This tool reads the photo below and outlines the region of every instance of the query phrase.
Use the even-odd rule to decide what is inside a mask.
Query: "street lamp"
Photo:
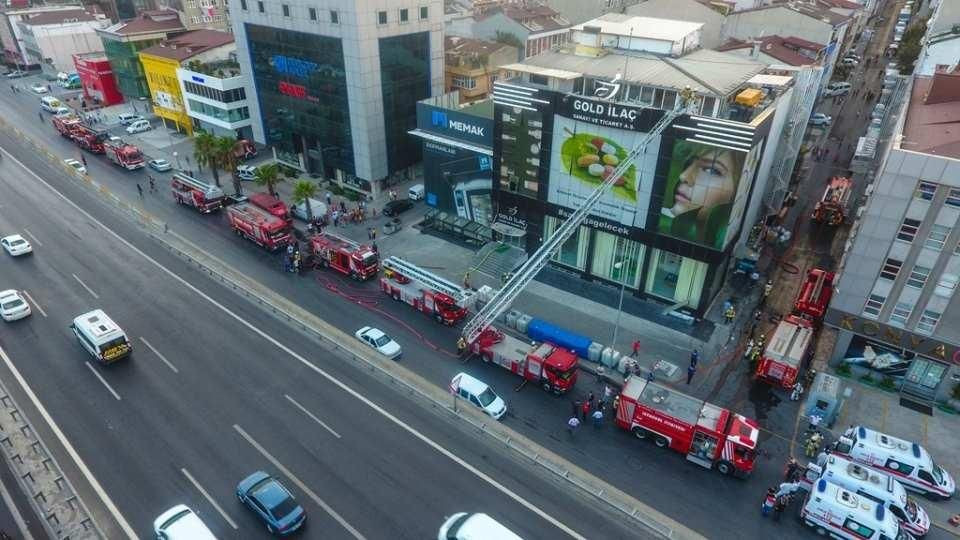
[[[618,311],[612,338],[611,347],[616,347],[616,341],[618,334],[625,290],[625,280],[622,272],[617,272],[621,282],[621,289],[619,297]],[[622,269],[626,261],[625,260],[621,260],[613,264],[613,268],[620,270]]]
[[[177,163],[178,169],[183,170],[182,167],[180,160],[179,153],[175,150],[172,154],[175,159]]]

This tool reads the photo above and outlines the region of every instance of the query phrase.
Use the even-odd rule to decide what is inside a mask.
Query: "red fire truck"
[[[371,278],[379,272],[379,260],[378,253],[370,246],[362,245],[331,233],[319,233],[310,237],[309,246],[315,267],[332,268],[336,271],[357,280],[366,280]]]
[[[289,245],[293,239],[288,225],[285,221],[274,216],[262,209],[247,203],[241,203],[227,207],[227,214],[231,226],[237,234],[245,237],[260,246],[272,251]]]
[[[754,420],[679,392],[642,377],[631,376],[627,379],[617,402],[616,421],[618,426],[633,433],[640,439],[652,438],[658,447],[667,447],[686,455],[687,459],[706,468],[715,468],[723,474],[745,477],[753,470],[760,427]]]
[[[851,196],[853,184],[851,178],[836,176],[830,179],[821,200],[816,203],[812,216],[813,221],[834,226],[842,225],[847,219],[847,209],[849,200]]]
[[[805,318],[794,315],[788,315],[778,324],[759,361],[755,373],[758,378],[773,385],[779,386],[786,389],[793,387],[813,341],[814,330],[811,322]]]
[[[82,122],[79,117],[71,115],[66,115],[64,116],[54,116],[51,121],[56,130],[59,132],[61,136],[72,139],[76,129]]]
[[[208,184],[201,180],[182,173],[177,173],[172,177],[171,186],[173,196],[177,203],[192,206],[202,213],[208,213],[219,209],[223,206],[224,194],[221,188],[214,185]]]
[[[832,297],[835,274],[819,268],[814,268],[809,271],[799,293],[794,305],[795,312],[811,318],[815,321],[821,321],[824,315]]]
[[[145,160],[143,154],[137,146],[118,141],[105,140],[103,144],[106,155],[111,162],[128,170],[135,170],[145,167]]]
[[[578,371],[578,361],[575,353],[547,342],[534,344],[512,337],[491,326],[484,330],[481,334],[470,346],[470,352],[478,355],[486,362],[492,362],[540,386],[546,391],[560,395],[570,390],[576,382]]]
[[[103,154],[105,151],[103,142],[109,138],[109,133],[105,130],[96,129],[83,123],[76,125],[72,134],[72,139],[83,149],[95,154]]]
[[[383,292],[398,301],[402,301],[429,315],[442,324],[453,325],[461,321],[468,313],[468,307],[476,297],[476,292],[462,288],[443,278],[433,274],[397,257],[390,257],[382,262],[386,274],[380,279],[380,287]]]
[[[268,212],[272,215],[284,221],[291,226],[293,222],[292,216],[287,205],[277,198],[267,193],[257,192],[249,195],[248,199],[250,203]]]

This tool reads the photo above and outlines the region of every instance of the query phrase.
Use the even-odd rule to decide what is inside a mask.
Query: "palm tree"
[[[210,133],[206,132],[200,132],[194,139],[194,156],[198,166],[198,170],[205,166],[209,166],[213,172],[214,180],[217,186],[220,186],[218,166],[218,157],[216,153],[216,143],[217,137]]]
[[[235,152],[237,141],[230,137],[215,137],[213,144],[213,153],[215,157],[215,166],[231,174],[233,181],[236,194],[241,194],[242,190],[239,180],[236,176],[236,167],[238,161]]]
[[[285,180],[281,175],[279,165],[275,162],[259,166],[254,174],[254,182],[258,185],[266,187],[268,191],[272,196],[276,197],[275,186]]]
[[[305,203],[306,214],[308,223],[312,223],[313,219],[313,210],[311,206],[311,199],[317,195],[318,189],[316,184],[307,180],[300,180],[294,185],[293,192],[293,202],[298,205],[301,201]]]

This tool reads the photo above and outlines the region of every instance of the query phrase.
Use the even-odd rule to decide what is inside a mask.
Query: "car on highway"
[[[485,539],[508,540],[523,540],[519,536],[511,531],[488,515],[483,513],[476,513],[458,512],[447,518],[438,531],[437,540],[462,540]]]
[[[390,359],[396,360],[400,358],[402,354],[402,348],[388,335],[379,329],[369,326],[365,326],[355,332],[355,336],[361,341],[385,356]]]
[[[131,123],[127,126],[126,131],[129,134],[134,134],[151,130],[152,127],[149,121],[144,119],[140,119]]]
[[[30,243],[19,234],[15,234],[4,237],[0,240],[0,244],[7,253],[12,256],[18,256],[32,253],[32,247]]]
[[[81,174],[86,174],[87,170],[85,166],[79,161],[71,158],[64,159],[65,164],[72,168],[76,171]]]
[[[388,217],[395,217],[413,207],[413,202],[408,199],[399,199],[386,203],[381,214]]]
[[[306,517],[305,511],[291,494],[277,479],[262,471],[257,471],[249,476],[239,483],[236,494],[239,500],[254,512],[266,525],[267,530],[272,534],[285,535],[292,533],[304,524]]]
[[[154,522],[155,535],[158,540],[216,540],[216,538],[199,517],[186,505],[181,504],[173,507],[160,515]]]
[[[808,123],[813,126],[829,126],[832,122],[832,117],[823,113],[814,113],[809,119]]]
[[[19,320],[31,315],[31,309],[29,304],[24,297],[18,290],[8,290],[0,291],[0,316],[5,321],[9,322]]]
[[[172,170],[172,164],[168,161],[164,159],[153,159],[148,161],[148,166],[152,169],[159,172],[164,172]]]
[[[31,91],[37,94],[44,94],[48,93],[48,90],[47,85],[41,84],[35,84],[30,87]]]
[[[128,125],[138,120],[144,120],[145,118],[139,114],[131,113],[120,113],[117,117],[120,124],[124,125]]]
[[[241,180],[248,181],[254,181],[256,177],[256,172],[257,168],[252,166],[246,165],[240,165],[236,167],[235,172],[236,176]]]
[[[465,373],[461,372],[454,376],[449,387],[452,392],[456,392],[459,396],[473,404],[495,419],[499,420],[505,415],[507,408],[505,401],[500,397],[484,382],[476,378]]]
[[[293,204],[290,208],[291,214],[300,220],[307,221],[308,215],[307,217],[306,201],[300,201],[299,203]],[[313,216],[321,216],[327,214],[327,208],[326,204],[318,200],[309,198],[310,208]]]

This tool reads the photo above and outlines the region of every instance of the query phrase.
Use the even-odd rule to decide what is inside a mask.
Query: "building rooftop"
[[[532,33],[547,32],[563,29],[570,26],[570,22],[563,17],[560,13],[545,5],[533,2],[518,4],[502,2],[487,8],[478,8],[476,3],[474,4],[477,12],[475,18],[479,21],[500,13],[524,26]]]
[[[95,21],[95,17],[83,9],[47,11],[27,16],[21,22],[26,25],[37,26],[55,24],[60,24],[84,21]]]
[[[572,28],[581,32],[586,27],[599,27],[601,33],[622,36],[632,36],[648,39],[676,42],[683,40],[686,36],[704,27],[703,23],[676,20],[654,18],[615,13],[608,13]]]
[[[123,37],[166,32],[172,32],[185,30],[177,12],[173,10],[155,10],[141,12],[140,16],[134,19],[120,22],[100,31],[107,34],[112,34]]]
[[[101,51],[94,51],[96,52],[81,53],[77,53],[73,54],[73,59],[81,59],[87,61],[107,61],[109,60],[105,52]]]
[[[444,42],[444,55],[457,57],[479,55],[487,55],[509,46],[503,43],[488,41],[466,37],[452,36],[446,36]]]
[[[773,4],[734,12],[731,15],[750,12],[782,8],[788,9],[798,13],[829,24],[834,27],[839,26],[848,21],[850,17],[833,12],[825,8],[808,4],[792,3],[777,3]]]
[[[940,71],[932,76],[915,76],[899,145],[900,149],[960,159],[960,69],[952,72]]]
[[[183,61],[212,49],[233,43],[235,37],[230,33],[214,30],[202,29],[183,33],[140,51],[140,53],[179,61]]]
[[[440,108],[451,110],[455,110],[462,113],[489,119],[493,119],[494,115],[494,108],[492,98],[487,98],[466,103],[461,103],[459,92],[454,91],[422,100],[420,102]]]
[[[822,4],[834,8],[857,10],[863,8],[863,6],[857,3],[850,0],[817,0]]]
[[[817,59],[800,53],[797,49],[801,48],[794,45],[797,41],[804,43],[802,48],[815,54],[826,47],[825,46],[797,38],[785,38],[775,35],[759,38],[759,51],[785,64],[796,66],[807,65],[817,63]],[[716,48],[717,51],[725,52],[742,49],[752,49],[753,43],[749,41],[732,38],[722,45]]]

